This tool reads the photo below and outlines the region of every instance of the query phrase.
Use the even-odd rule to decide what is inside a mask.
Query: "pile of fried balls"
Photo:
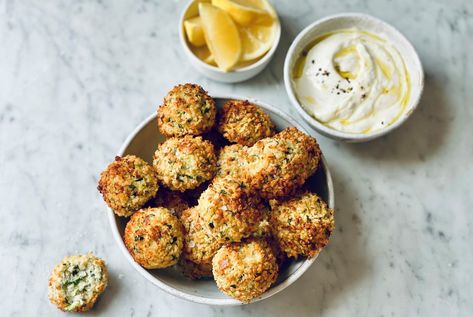
[[[218,112],[214,101],[203,88],[195,84],[176,85],[165,97],[163,103],[157,110],[157,122],[159,130],[167,139],[157,147],[151,164],[134,155],[119,156],[101,173],[98,188],[108,206],[120,217],[129,217],[123,237],[126,246],[134,260],[146,269],[160,269],[177,265],[184,275],[192,279],[213,278],[221,291],[242,302],[248,302],[264,293],[275,282],[280,270],[290,258],[313,257],[327,244],[334,227],[334,213],[320,197],[305,185],[307,179],[317,171],[322,156],[316,139],[292,127],[277,132],[268,114],[256,105],[246,100],[228,100]]]

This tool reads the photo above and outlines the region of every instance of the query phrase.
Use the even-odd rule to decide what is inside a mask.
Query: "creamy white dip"
[[[410,92],[409,76],[404,62],[400,54],[392,44],[378,36],[356,29],[346,29],[325,35],[318,39],[304,51],[302,56],[297,60],[293,73],[293,82],[298,100],[307,112],[323,124],[336,130],[352,133],[367,133],[384,128],[395,122],[405,110]]]

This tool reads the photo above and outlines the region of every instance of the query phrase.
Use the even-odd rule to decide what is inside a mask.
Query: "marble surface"
[[[106,259],[111,273],[110,287],[90,315],[120,316],[473,316],[473,247],[473,192],[473,86],[473,3],[469,0],[424,0],[410,1],[348,0],[290,1],[274,1],[282,21],[283,36],[275,58],[262,74],[244,83],[230,85],[213,82],[202,77],[191,68],[178,42],[177,19],[185,3],[181,1],[26,1],[0,0],[0,211],[0,292],[2,316],[63,316],[47,299],[47,279],[54,265],[66,254],[91,251]],[[372,14],[396,26],[411,40],[419,52],[426,74],[425,92],[419,108],[401,128],[387,136],[367,144],[343,144],[317,136],[331,168],[335,182],[337,229],[330,244],[307,273],[291,287],[268,300],[243,307],[219,308],[189,303],[166,294],[141,277],[124,258],[112,237],[102,200],[96,189],[98,174],[114,156],[121,144],[136,125],[153,111],[167,91],[176,83],[193,82],[201,84],[212,93],[230,93],[255,97],[277,106],[301,120],[289,103],[282,81],[282,64],[291,41],[304,26],[321,17],[344,11],[358,11]]]

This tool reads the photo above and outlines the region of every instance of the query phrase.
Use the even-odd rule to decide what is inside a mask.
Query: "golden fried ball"
[[[246,160],[245,154],[248,147],[238,144],[233,144],[222,148],[219,153],[217,161],[217,172],[216,177],[225,177],[229,176],[233,179],[238,179],[237,173],[245,166]]]
[[[198,135],[210,131],[215,124],[216,112],[215,102],[200,85],[193,84],[176,85],[164,98],[163,104],[158,108],[157,115],[157,119],[160,132],[167,137],[178,137],[186,135]]]
[[[274,255],[269,245],[264,240],[251,240],[246,242],[242,242],[224,246],[217,251],[212,261],[213,273],[216,282],[219,289],[226,294],[243,302],[249,302],[253,299],[261,295],[275,282],[278,272],[278,266]]]
[[[190,207],[188,203],[179,192],[172,191],[162,188],[158,193],[151,203],[152,207],[163,207],[168,209],[175,215],[179,218],[183,211]]]
[[[144,206],[156,193],[158,189],[158,180],[157,175],[153,168],[142,159],[133,155],[128,155],[123,157],[117,156],[113,162],[101,173],[99,182],[98,189],[106,203],[117,215],[127,217]]]
[[[165,268],[176,264],[182,251],[183,245],[183,229],[181,224],[177,217],[172,214],[170,210],[160,207],[155,208],[150,208],[141,210],[133,214],[126,226],[124,236],[125,245],[136,262],[148,269]]]
[[[48,296],[51,302],[63,311],[78,312],[82,312],[87,311],[93,307],[99,296],[104,291],[107,286],[108,280],[108,272],[104,261],[90,253],[85,255],[67,256],[55,267],[49,279],[49,285]]]
[[[193,189],[214,176],[217,168],[216,164],[217,160],[213,145],[208,141],[201,139],[203,137],[185,136],[181,138],[171,138],[160,144],[154,155],[153,165],[157,173],[159,181],[165,186],[172,190],[177,190],[182,192],[189,189]]]
[[[211,266],[211,261],[215,253],[223,244],[220,240],[216,238],[208,228],[202,221],[199,214],[198,206],[187,209],[183,212],[180,219],[184,228],[184,246],[182,254],[182,259],[196,263],[197,265],[206,266]]]
[[[291,198],[283,201],[271,200],[271,216],[270,220],[274,234],[282,250],[290,257],[306,256],[312,257],[319,253],[322,248],[326,246],[334,229],[334,212],[316,194],[308,192],[302,192]]]
[[[296,191],[317,169],[321,153],[318,144],[314,138],[306,134],[301,132],[296,128],[287,128],[282,131],[273,137],[260,140],[247,151],[247,164],[244,168],[245,182],[247,182],[251,188],[258,189],[261,196],[268,199],[286,196]]]
[[[259,140],[274,135],[274,127],[269,116],[260,108],[246,100],[232,100],[225,103],[220,113],[220,117],[218,125],[218,130],[225,138],[231,142],[237,143],[242,145],[251,146]]]
[[[224,179],[221,181],[214,181],[207,190],[203,192],[198,202],[198,206],[199,215],[205,227],[218,239],[226,243],[233,242],[238,242],[245,238],[249,237],[264,231],[266,226],[261,222],[266,223],[267,209],[258,197],[254,195],[248,195],[240,188],[240,184]]]

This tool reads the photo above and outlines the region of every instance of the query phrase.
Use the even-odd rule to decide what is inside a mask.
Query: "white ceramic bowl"
[[[186,37],[184,27],[184,20],[195,15],[196,9],[199,2],[198,0],[191,0],[184,9],[179,20],[179,36],[182,47],[192,66],[205,76],[209,78],[220,82],[231,83],[241,82],[249,79],[260,73],[268,64],[273,57],[279,43],[281,34],[281,26],[279,20],[277,22],[277,28],[273,45],[269,51],[258,61],[248,66],[227,72],[222,71],[218,67],[207,64],[194,55],[194,54],[189,47]]]
[[[305,121],[318,132],[333,139],[351,142],[361,142],[368,141],[386,134],[400,126],[411,114],[416,108],[419,102],[422,92],[424,84],[424,75],[422,65],[418,56],[412,44],[397,30],[392,26],[376,18],[365,14],[355,13],[344,13],[327,17],[319,20],[313,23],[300,32],[293,42],[286,56],[284,67],[284,80],[287,93],[291,102],[296,108]],[[409,103],[403,113],[397,121],[383,129],[364,134],[356,134],[339,131],[326,126],[307,113],[297,99],[291,75],[294,64],[301,53],[313,41],[317,38],[326,33],[341,29],[353,28],[355,27],[379,35],[392,43],[397,49],[401,55],[406,65],[411,81],[411,88],[410,92]]]
[[[192,281],[186,278],[175,268],[171,268],[159,270],[149,270],[145,269],[135,262],[126,248],[122,239],[127,219],[115,215],[112,210],[108,208],[108,216],[114,238],[126,258],[137,271],[149,281],[168,293],[190,301],[212,305],[241,305],[242,303],[227,296],[218,290],[213,280]],[[158,143],[163,142],[165,138],[159,133],[156,122],[156,114],[152,114],[139,125],[128,137],[120,150],[119,155],[134,154],[150,162]],[[283,269],[274,285],[260,297],[256,298],[253,302],[267,298],[279,292],[297,280],[314,262],[316,257],[308,259],[301,259],[291,262]],[[310,185],[327,203],[330,208],[334,208],[334,196],[332,179],[323,155],[321,165],[316,173],[309,179]],[[305,132],[303,128],[294,120],[270,105],[248,98],[243,98],[247,99],[261,107],[269,114],[277,129],[281,130],[287,127],[294,126]],[[217,107],[221,108],[227,99],[242,99],[237,97],[215,97]]]

